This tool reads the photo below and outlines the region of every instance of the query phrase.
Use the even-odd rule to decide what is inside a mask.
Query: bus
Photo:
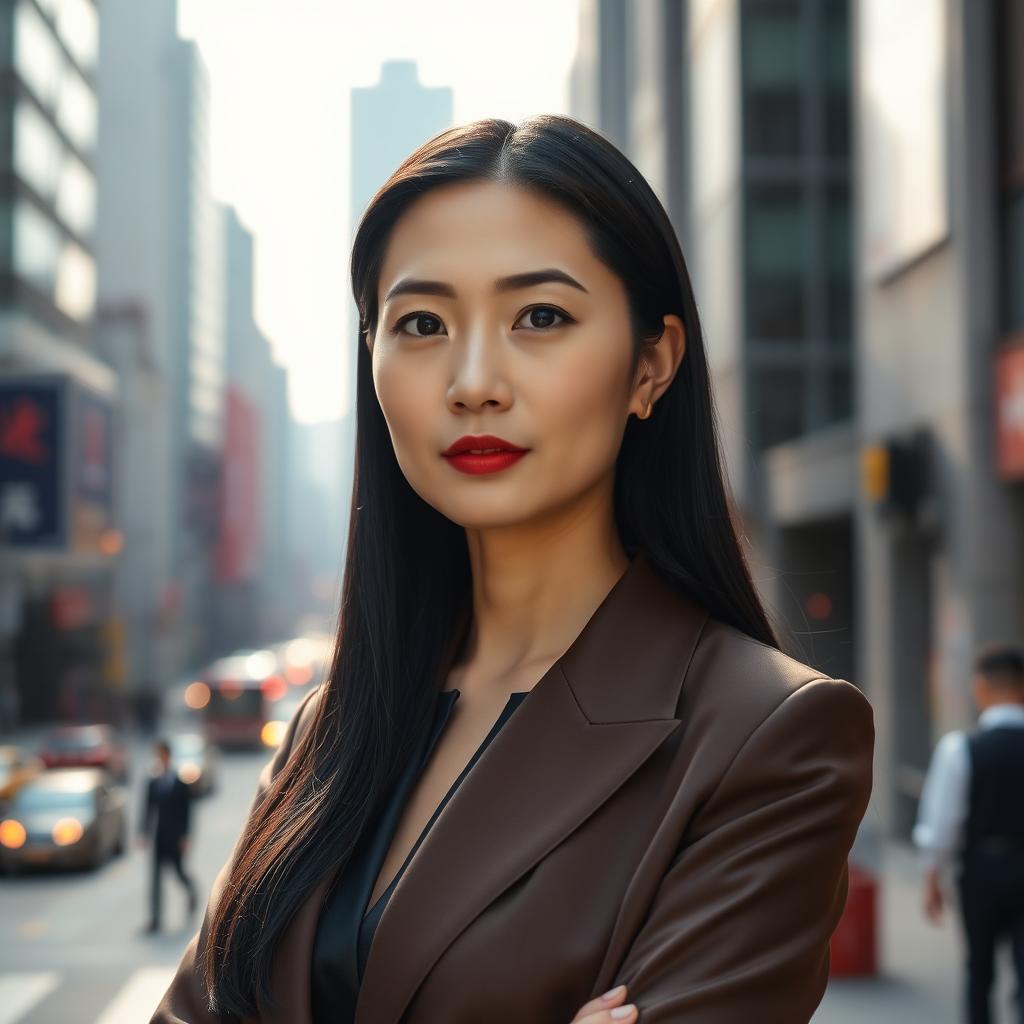
[[[189,708],[201,714],[207,741],[221,747],[278,746],[292,714],[310,686],[318,684],[325,676],[332,645],[331,637],[314,636],[300,637],[267,648],[237,651],[210,664],[200,676],[185,688],[184,699]]]
[[[268,725],[275,720],[274,705],[288,694],[289,684],[282,673],[279,658],[271,649],[238,651],[213,662],[185,689],[184,697],[187,707],[201,714],[207,740],[219,747],[238,748],[266,745]]]

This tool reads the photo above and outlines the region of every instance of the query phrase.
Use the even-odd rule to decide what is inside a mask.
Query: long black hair
[[[304,741],[293,752],[243,830],[223,899],[213,913],[204,962],[205,981],[218,1011],[243,1016],[275,1003],[268,982],[275,943],[312,888],[344,867],[363,828],[428,725],[436,691],[457,655],[470,610],[471,572],[464,530],[421,499],[400,470],[373,383],[366,335],[375,331],[378,317],[378,279],[391,232],[406,209],[432,188],[451,183],[493,180],[528,188],[557,201],[579,218],[594,252],[623,282],[630,304],[634,371],[644,346],[661,336],[664,314],[679,314],[686,331],[686,352],[674,378],[645,421],[630,416],[616,462],[614,513],[621,541],[630,558],[642,550],[664,579],[719,618],[768,645],[780,647],[750,578],[726,490],[708,369],[697,309],[679,242],[663,206],[636,167],[605,138],[569,117],[544,115],[517,124],[490,118],[443,131],[411,154],[374,195],[360,221],[351,254],[351,283],[360,315],[357,369],[357,424],[354,484],[336,645],[330,673]]]

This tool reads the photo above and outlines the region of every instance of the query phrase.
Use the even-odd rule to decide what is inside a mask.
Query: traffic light
[[[884,512],[897,512],[913,516],[922,502],[932,494],[933,486],[932,461],[932,437],[930,431],[922,428],[905,435],[892,436],[865,448],[861,458],[861,473],[864,492]]]

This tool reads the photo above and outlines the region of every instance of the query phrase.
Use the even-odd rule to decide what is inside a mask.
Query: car
[[[9,800],[18,787],[45,769],[43,761],[36,755],[26,748],[12,744],[0,745],[0,803]]]
[[[44,737],[37,753],[47,768],[62,767],[92,767],[105,769],[118,782],[127,782],[129,771],[127,748],[113,727],[106,724],[83,724],[58,726]]]
[[[216,748],[201,732],[180,732],[168,736],[167,740],[171,749],[171,763],[179,778],[187,784],[196,796],[206,796],[215,791],[217,781],[218,753]]]
[[[126,796],[123,788],[112,784],[108,772],[98,768],[56,768],[41,773],[19,786],[0,816],[0,867],[10,874],[35,865],[96,868],[112,856],[123,854],[128,846]]]

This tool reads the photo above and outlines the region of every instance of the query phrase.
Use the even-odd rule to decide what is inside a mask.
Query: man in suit
[[[1014,646],[991,646],[976,655],[972,685],[974,699],[980,711],[976,728],[969,731],[954,730],[942,737],[934,752],[924,786],[913,836],[924,865],[924,912],[933,923],[940,923],[945,900],[941,884],[942,868],[954,862],[967,957],[966,1020],[971,1024],[989,1024],[991,1017],[990,995],[994,978],[996,944],[1006,936],[1011,940],[1017,980],[1018,1020],[1024,1022],[1024,790],[1019,781],[1024,778],[1024,653]]]
[[[146,784],[144,808],[140,824],[139,841],[141,846],[151,845],[153,854],[151,880],[150,919],[143,933],[154,933],[160,930],[162,877],[164,867],[169,864],[187,891],[190,919],[199,907],[195,883],[184,870],[182,859],[187,849],[190,829],[191,793],[187,784],[178,777],[171,764],[171,749],[166,740],[160,739],[154,745],[159,770],[151,775]]]

